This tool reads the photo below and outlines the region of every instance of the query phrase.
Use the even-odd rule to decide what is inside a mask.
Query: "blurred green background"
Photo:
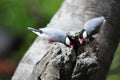
[[[46,26],[47,22],[48,24],[50,20],[55,13],[59,8],[63,0],[0,0],[0,80],[10,80],[11,76],[12,76],[17,65],[20,60],[30,46],[37,36],[31,32],[26,29],[31,26],[31,27],[38,28]],[[120,65],[119,60],[120,62],[120,56],[119,51],[120,53],[120,47],[118,47],[114,60],[112,64],[111,69],[108,76],[107,80],[120,80]]]

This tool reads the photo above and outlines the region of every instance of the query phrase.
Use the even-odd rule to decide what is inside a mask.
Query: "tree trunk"
[[[120,28],[120,23],[119,25],[120,19],[120,1],[118,0],[65,0],[62,5],[60,9],[58,11],[54,16],[51,21],[46,27],[51,27],[60,28],[67,32],[70,31],[76,32],[81,30],[82,29],[85,22],[89,19],[100,16],[104,16],[102,15],[109,17],[109,18],[106,23],[103,27],[101,31],[100,36],[97,42],[98,42],[98,45],[99,51],[95,53],[95,57],[94,54],[94,52],[92,55],[88,55],[87,58],[88,60],[92,60],[92,63],[88,62],[86,63],[88,64],[92,64],[94,63],[99,65],[99,68],[97,71],[95,69],[95,73],[89,76],[78,77],[76,80],[80,79],[89,80],[105,80],[111,63],[114,56],[114,54],[119,42],[119,38],[120,34],[119,32]],[[84,62],[85,58],[83,59],[82,60],[83,56],[88,54],[87,52],[83,53],[82,58],[80,54],[80,56],[73,55],[75,53],[74,51],[69,48],[68,48],[61,44],[57,43],[52,46],[52,48],[48,48],[51,46],[45,43],[48,43],[42,40],[38,37],[22,59],[19,64],[12,78],[12,80],[40,80],[38,79],[44,80],[70,80],[70,79],[74,80],[73,75],[74,70],[78,68],[75,68],[77,63],[82,64],[78,62]],[[65,69],[66,68],[66,66],[68,71],[61,72],[60,71],[64,65]],[[61,75],[58,73],[62,73],[65,75]],[[77,58],[81,58],[79,60],[75,59]],[[76,65],[72,65],[71,62],[75,64]],[[68,76],[70,78],[65,77],[63,76]],[[71,74],[64,74],[64,73],[69,73]],[[84,77],[89,77],[87,78],[82,78]],[[98,66],[95,66],[95,68],[98,67]],[[68,59],[70,59],[70,63],[69,61]],[[47,64],[47,68],[45,68],[46,66]],[[71,57],[70,57],[71,55],[73,56]],[[60,53],[60,57],[59,55]],[[55,56],[55,60],[54,58]],[[97,57],[97,61],[96,59]]]

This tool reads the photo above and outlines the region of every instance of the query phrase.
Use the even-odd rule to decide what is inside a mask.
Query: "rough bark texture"
[[[76,32],[81,30],[85,21],[94,17],[105,15],[104,16],[110,17],[107,21],[105,25],[103,27],[100,36],[98,40],[98,46],[99,50],[95,54],[97,55],[92,54],[88,54],[87,49],[84,54],[78,55],[79,56],[74,55],[75,51],[68,48],[63,45],[58,43],[53,45],[52,48],[44,41],[39,38],[37,38],[20,62],[12,78],[12,80],[56,80],[69,80],[70,78],[73,80],[83,79],[86,80],[105,80],[112,60],[114,56],[114,53],[116,49],[119,42],[119,38],[120,34],[119,35],[120,25],[120,1],[118,0],[65,0],[62,5],[61,7],[52,19],[50,23],[46,26],[49,27],[53,27],[60,28],[67,32],[70,31],[74,31]],[[79,74],[84,74],[85,71],[85,76],[83,75],[86,78],[80,77],[82,76],[77,77],[75,76],[81,75]],[[81,66],[84,62],[88,67],[85,67],[86,69],[82,72],[84,68],[85,65]],[[87,73],[91,74],[92,72],[92,75],[88,76],[86,75]],[[99,64],[99,68],[97,72],[96,69],[98,66]],[[83,68],[79,68],[76,66],[80,66],[83,67]],[[86,61],[86,57],[83,56],[85,55],[87,56],[87,60]],[[59,75],[61,74],[59,73],[63,73],[64,75]],[[69,77],[63,77],[65,75],[68,76]],[[69,55],[73,55],[70,58]],[[77,68],[78,72],[75,72]],[[89,71],[90,68],[93,71]],[[89,63],[89,60],[93,60],[91,61]],[[52,72],[48,71],[50,70],[54,72]],[[73,72],[69,71],[73,70]],[[93,74],[94,72],[95,70],[95,74]],[[62,79],[61,76],[64,78]],[[64,68],[61,67],[65,66],[64,67]],[[89,65],[86,64],[91,64]],[[60,72],[63,71],[65,72]],[[68,73],[70,74],[65,74]]]
[[[30,80],[73,80],[82,79],[86,80],[90,78],[92,74],[93,75],[99,68],[99,66],[97,60],[96,53],[98,52],[97,47],[98,44],[94,44],[96,43],[96,41],[92,41],[89,43],[85,43],[82,45],[77,45],[78,44],[80,43],[76,40],[75,43],[76,41],[76,46],[74,49],[72,49],[60,43],[57,43],[53,44],[46,54],[41,60],[37,62],[30,77]],[[76,37],[71,35],[71,36],[73,39]]]
[[[71,63],[74,63],[76,58],[74,50],[71,49],[62,44],[58,43],[57,43],[53,45],[45,56],[39,61],[38,62],[36,65],[30,78],[30,80],[36,80],[38,79],[43,80],[41,79],[48,80],[60,80],[61,75],[59,74],[63,71],[63,67],[68,67],[70,69],[68,74],[73,73],[71,72],[74,65]],[[69,77],[71,76],[67,76],[67,78]]]

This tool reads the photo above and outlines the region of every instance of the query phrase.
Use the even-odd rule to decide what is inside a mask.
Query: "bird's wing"
[[[84,25],[84,29],[89,33],[87,34],[91,34],[93,31],[93,34],[97,32],[99,30],[103,23],[105,19],[104,17],[97,17],[99,18],[95,18],[88,20]]]
[[[41,28],[40,30],[44,31],[42,32],[48,35],[48,37],[49,35],[51,39],[55,41],[62,42],[63,42],[66,36],[66,33],[60,29],[50,28]]]

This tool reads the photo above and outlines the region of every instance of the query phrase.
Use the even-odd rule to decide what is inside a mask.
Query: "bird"
[[[40,37],[44,39],[48,40],[49,43],[58,42],[63,43],[67,46],[71,48],[73,48],[74,45],[73,44],[70,37],[67,35],[68,34],[63,31],[63,30],[55,28],[44,28],[36,29],[29,27],[28,26],[28,30],[29,30],[36,34]]]
[[[80,43],[81,44],[82,44],[84,40],[89,38],[89,39],[94,37],[92,36],[100,32],[100,29],[102,25],[103,25],[106,20],[104,16],[100,16],[100,17],[93,18],[91,19],[86,22],[85,23],[83,28],[79,33],[78,39]]]

